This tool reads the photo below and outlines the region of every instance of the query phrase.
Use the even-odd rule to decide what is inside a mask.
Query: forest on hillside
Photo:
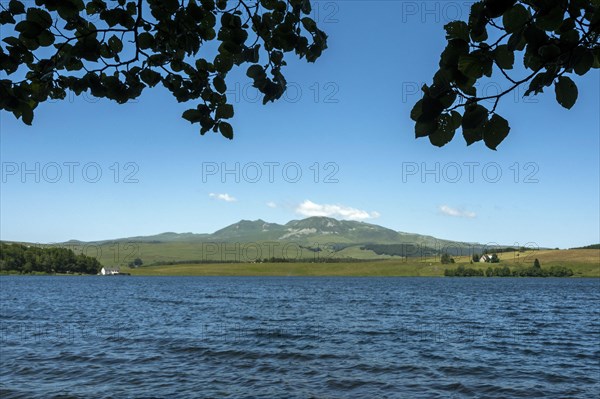
[[[101,267],[100,263],[97,259],[81,254],[77,255],[71,249],[56,247],[42,247],[18,244],[11,244],[2,242],[0,245],[0,271],[5,272],[15,271],[24,274],[36,272],[47,273],[65,273],[97,274]]]

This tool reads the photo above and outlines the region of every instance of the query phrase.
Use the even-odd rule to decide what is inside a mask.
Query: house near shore
[[[102,275],[116,275],[120,274],[120,269],[118,268],[112,268],[102,267],[99,274]]]
[[[480,257],[479,262],[491,262],[492,256],[490,255],[484,254],[486,255],[481,256],[481,259]]]

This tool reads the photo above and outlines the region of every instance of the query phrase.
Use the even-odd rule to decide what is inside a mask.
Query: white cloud
[[[226,193],[221,194],[215,193],[211,193],[210,192],[209,197],[213,198],[227,202],[234,202],[238,200],[234,197],[233,197]]]
[[[306,200],[298,205],[295,210],[298,214],[309,217],[312,216],[321,216],[352,220],[362,220],[380,217],[379,212],[370,212],[341,205],[319,204],[313,202],[309,200]]]
[[[266,205],[270,208],[276,208],[277,206],[277,204],[275,202],[271,201],[267,202]]]
[[[447,205],[443,205],[439,207],[440,212],[445,215],[455,217],[474,218],[476,217],[476,213],[474,212],[461,209],[453,208]]]

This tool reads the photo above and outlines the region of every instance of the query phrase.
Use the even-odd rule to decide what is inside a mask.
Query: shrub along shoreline
[[[538,260],[536,259],[533,266],[529,267],[520,267],[511,269],[507,266],[488,267],[485,271],[481,269],[468,268],[461,265],[454,269],[445,269],[444,276],[451,277],[535,277],[570,277],[574,275],[572,270],[564,266],[552,266],[548,268],[542,268]]]

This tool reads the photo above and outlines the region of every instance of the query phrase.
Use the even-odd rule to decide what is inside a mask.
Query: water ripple
[[[161,398],[168,397],[271,398],[441,398],[484,397],[489,398],[592,397],[600,391],[600,296],[596,279],[535,279],[287,278],[155,278],[37,277],[0,276],[0,398]]]

